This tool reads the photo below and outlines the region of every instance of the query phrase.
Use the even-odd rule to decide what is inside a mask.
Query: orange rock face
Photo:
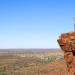
[[[64,52],[64,56],[65,62],[66,60],[68,74],[66,75],[75,75],[75,32],[71,32],[62,34],[61,35],[58,40],[57,40],[61,48]]]

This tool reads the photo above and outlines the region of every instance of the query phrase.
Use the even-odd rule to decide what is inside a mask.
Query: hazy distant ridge
[[[0,51],[21,51],[30,52],[34,52],[32,51],[37,52],[39,51],[39,52],[43,51],[47,51],[54,52],[61,51],[61,49],[56,48],[52,48],[50,49],[0,49]]]

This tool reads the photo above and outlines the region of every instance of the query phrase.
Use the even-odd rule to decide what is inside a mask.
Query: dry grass
[[[21,53],[23,52],[19,53],[12,53],[14,52],[10,53],[6,52],[8,53],[0,53],[0,75],[66,75],[67,71],[66,70],[66,65],[63,59],[63,53],[59,52],[25,52]]]

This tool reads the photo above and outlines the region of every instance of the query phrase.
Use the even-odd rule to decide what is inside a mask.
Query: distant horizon
[[[56,48],[51,48],[53,49],[0,49],[0,52],[49,52],[47,51],[52,52],[64,52],[60,49]]]
[[[1,49],[62,49],[60,48],[0,48]]]

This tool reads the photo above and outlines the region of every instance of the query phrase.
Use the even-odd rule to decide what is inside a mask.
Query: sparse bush
[[[0,75],[6,75],[6,72],[5,67],[1,66],[0,67]]]

